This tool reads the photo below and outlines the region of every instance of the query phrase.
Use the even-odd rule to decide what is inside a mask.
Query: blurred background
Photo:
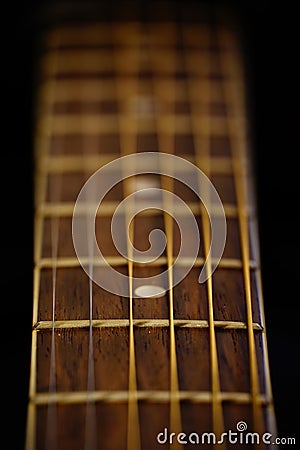
[[[297,13],[293,2],[262,1],[234,1],[214,2],[233,10],[237,13],[246,38],[245,50],[250,86],[252,139],[255,151],[263,283],[269,353],[279,437],[296,437],[299,395],[298,342],[298,303],[299,299],[298,238],[299,228],[297,218],[299,186],[299,171],[296,157],[299,150],[299,78],[296,65],[299,52]],[[10,448],[23,449],[28,388],[31,335],[32,275],[32,260],[33,190],[32,169],[34,88],[35,49],[42,24],[39,20],[40,11],[47,2],[29,0],[23,3],[13,2],[2,6],[2,76],[2,100],[4,95],[2,138],[2,188],[1,193],[2,209],[2,245],[1,298],[4,306],[1,353],[3,357],[1,365],[5,380],[3,386],[5,397],[3,404],[9,427],[4,427],[4,432],[10,440]],[[130,8],[140,8],[144,3],[140,2],[127,2]],[[109,2],[117,8],[119,2]]]

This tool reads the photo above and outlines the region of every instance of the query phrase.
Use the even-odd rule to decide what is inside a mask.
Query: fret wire
[[[210,240],[211,236],[210,227],[210,221],[204,204],[201,201],[200,205],[203,234],[204,252],[207,263],[208,277],[206,281],[208,306],[208,316],[210,347],[211,373],[212,409],[213,430],[219,437],[224,430],[224,417],[222,404],[220,401],[220,379],[218,358],[216,338],[214,322],[213,287],[212,278],[212,262],[210,252]],[[205,173],[209,178],[211,173],[210,148],[210,143],[209,136],[214,135],[211,125],[211,117],[210,112],[204,121],[195,108],[195,104],[192,100],[191,86],[193,83],[188,77],[187,82],[187,93],[191,107],[191,121],[192,129],[200,128],[200,133],[194,132],[195,151],[197,164]],[[205,205],[210,211],[209,200],[209,192],[207,192],[207,186],[203,186],[205,190],[202,194],[205,200]],[[207,84],[202,86],[203,90],[207,92],[208,101],[210,100],[211,86],[208,78]],[[209,70],[214,62],[211,58],[207,63]],[[186,55],[184,55],[184,63],[187,64]],[[197,186],[201,187],[200,182]]]
[[[129,223],[130,217],[130,212],[127,207],[125,210],[125,221],[127,241],[127,251],[128,259],[127,263],[129,280],[129,370],[128,393],[128,407],[127,430],[127,450],[141,450],[141,444],[139,412],[137,393],[137,382],[136,365],[135,344],[133,319],[134,321],[133,310],[133,250],[130,244],[134,242],[134,220]],[[126,156],[136,151],[137,143],[137,124],[135,121],[132,135],[128,135],[127,123],[119,112],[118,117],[118,121],[120,140],[120,148],[121,156]],[[121,79],[115,79],[117,101],[121,107],[121,98],[120,93],[122,90],[122,84]],[[123,189],[125,197],[131,193],[126,179],[123,183]],[[114,65],[117,61],[117,56],[114,50]],[[138,55],[136,55],[135,64],[138,65]],[[138,84],[138,78],[135,79],[136,89]]]
[[[53,216],[72,217],[75,203],[73,202],[68,202],[54,203],[46,202],[39,205],[36,210],[36,215],[45,217],[47,218]],[[114,201],[108,201],[102,203],[100,208],[96,211],[96,216],[105,217],[109,217],[113,215],[119,203]],[[231,218],[237,218],[237,209],[235,204],[223,204],[226,217]],[[201,214],[199,202],[191,202],[187,201],[186,203],[194,215]],[[146,209],[138,214],[142,216],[155,216],[161,213],[157,210]],[[93,205],[89,206],[82,205],[82,208],[77,208],[79,213],[85,214],[96,209]],[[219,209],[213,206],[211,208],[211,214],[216,216],[220,214]],[[177,214],[180,215],[184,215],[189,214],[182,207],[182,211],[178,205]],[[253,218],[253,211],[249,210],[249,216]],[[147,202],[145,200],[145,206],[147,206]]]
[[[84,96],[80,88],[82,84],[82,80],[79,80],[47,79],[41,82],[40,91],[40,110],[42,111],[46,108],[48,108],[57,102],[91,101],[114,100],[114,83],[110,80],[84,80],[85,88]],[[49,95],[49,90],[51,90],[53,84],[56,84],[56,91],[53,99]]]
[[[115,160],[116,155],[108,154],[86,155],[58,155],[46,157],[40,160],[38,170],[43,173],[67,173],[78,172],[82,171],[83,164],[87,173],[95,172],[94,171]],[[82,135],[83,139],[88,135]]]
[[[77,80],[51,79],[42,81],[39,90],[39,108],[41,112],[45,112],[45,110],[57,102],[92,101],[114,101],[115,95],[114,82],[109,79],[98,80],[85,78],[84,82],[85,86],[84,98],[80,90],[80,86],[83,80]],[[199,79],[197,82],[197,88],[192,87],[193,101],[198,103],[202,101],[207,101],[207,94],[201,87],[202,84],[207,84],[206,80]],[[127,96],[135,93],[133,80],[121,78],[123,87],[122,92],[118,93],[122,102]],[[165,102],[169,102],[173,100],[168,91],[165,87],[170,83],[169,79],[165,79],[161,77],[155,82],[162,87],[160,89],[162,97]],[[220,85],[220,81],[212,80],[210,81],[212,88],[211,99],[217,102],[223,99],[217,86]],[[183,89],[184,81],[174,80],[176,92],[176,100],[185,100],[185,94]],[[140,79],[140,85],[142,89],[146,87],[148,83]],[[53,97],[49,94],[55,82],[56,88]],[[198,86],[203,93],[200,97]],[[121,77],[116,73],[115,78],[117,79]],[[102,89],[99,89],[100,85]]]
[[[107,113],[86,113],[82,118],[77,114],[62,114],[58,116],[53,116],[53,134],[58,135],[80,133],[90,134],[103,133],[115,133],[118,129],[118,119],[122,118],[125,121],[127,121],[127,134],[135,134],[135,118],[126,112],[117,114]],[[173,134],[173,123],[175,120],[176,130],[176,134],[185,134],[190,133],[190,126],[189,116],[185,114],[165,114],[164,119],[165,133]],[[226,133],[226,124],[224,118],[213,116],[211,119],[211,133],[217,136],[224,136]],[[36,132],[42,136],[47,133],[49,118],[49,114],[44,114],[37,120]],[[153,132],[153,125],[151,121],[146,120],[140,122],[140,132]],[[208,134],[205,128],[202,129],[195,123],[195,134],[201,133]],[[203,113],[203,121],[205,121],[205,116]],[[234,121],[234,116],[231,120]]]
[[[130,323],[129,319],[92,319],[92,325],[94,328],[129,327]],[[134,327],[138,328],[153,327],[170,327],[170,323],[169,319],[133,319],[132,322]],[[208,328],[209,324],[208,320],[186,319],[174,319],[173,321],[174,327],[183,328]],[[89,328],[89,319],[78,319],[76,320],[61,320],[63,321],[56,320],[54,324],[54,329],[75,328]],[[247,329],[247,323],[239,321],[220,321],[214,320],[214,328],[227,329]],[[35,331],[40,331],[50,329],[52,322],[50,321],[44,321],[40,320],[34,324],[33,329]],[[253,330],[261,332],[264,332],[264,328],[258,323],[253,322]]]
[[[80,263],[76,257],[61,257],[57,259],[57,268],[65,268],[80,267]],[[242,261],[238,259],[230,258],[222,258],[219,263],[219,268],[236,269],[242,267]],[[117,257],[111,256],[106,258],[107,263],[112,266],[122,266],[127,265],[128,262],[126,258],[122,257]],[[52,258],[43,258],[35,262],[36,266],[42,269],[47,269],[52,267]],[[161,266],[167,264],[167,258],[163,257],[158,257],[155,261],[151,262],[150,266]],[[177,265],[182,267],[189,266],[194,260],[187,257],[177,261]],[[204,258],[199,257],[195,259],[194,267],[201,267],[204,263]],[[250,260],[249,265],[251,269],[256,269],[259,267],[256,261]],[[97,260],[93,262],[95,267],[103,267],[103,262]],[[81,260],[82,264],[89,264],[90,261],[88,257],[84,258],[82,256]],[[211,261],[213,265],[216,261],[213,257]],[[142,266],[146,263],[141,262],[138,264]],[[174,262],[176,258],[174,256],[173,261]]]
[[[95,61],[91,58],[89,62],[91,66],[90,68],[81,66],[75,67],[71,70],[72,65],[72,61],[69,61],[69,65],[70,69],[67,68],[63,71],[55,72],[51,71],[50,60],[49,62],[45,61],[44,76],[50,82],[58,77],[63,77],[63,81],[70,79],[73,80],[72,76],[75,74],[76,79],[86,79],[94,81],[96,77],[100,78],[104,76],[104,80],[111,75],[121,78],[123,77],[130,78],[138,76],[138,73],[131,69],[130,64],[131,64],[130,57],[127,63],[127,67],[125,59],[122,66],[118,68],[119,74],[115,73],[111,74],[112,70],[108,60],[102,59]],[[201,66],[200,62],[198,62],[199,66],[196,65],[189,68],[190,74],[195,80],[200,82],[209,78],[209,74],[206,70],[205,65]],[[158,70],[157,76],[162,80],[171,79],[171,81],[176,74],[172,68],[165,70],[162,65],[157,68],[153,67],[154,70]],[[198,53],[198,49],[196,54],[191,56],[191,58],[197,57]],[[99,51],[95,51],[95,53],[100,59]],[[237,79],[234,81],[238,82],[241,80]]]
[[[83,391],[68,391],[56,392],[55,394],[39,393],[29,399],[32,407],[37,407],[48,403],[69,404],[80,404],[86,402],[88,395],[91,395],[92,401],[102,403],[119,403],[128,402],[129,396],[128,391],[113,390],[107,391],[102,391],[96,390],[90,393]],[[137,391],[137,397],[138,401],[153,403],[168,404],[174,394],[170,394],[170,391],[158,390],[156,391],[148,390]],[[213,401],[211,391],[179,391],[177,395],[180,401],[186,401],[195,404],[209,404]],[[232,403],[235,404],[246,405],[251,403],[251,395],[247,392],[219,392],[220,402]],[[260,405],[268,407],[272,401],[268,396],[260,394],[257,400]]]
[[[112,21],[111,24],[99,21],[94,21],[93,23],[77,25],[63,24],[54,27],[48,32],[47,39],[43,40],[45,49],[57,49],[57,34],[59,33],[61,37],[61,45],[72,45],[73,47],[85,45],[93,45],[100,44],[105,45],[114,43],[119,46],[136,47],[136,41],[137,23],[129,20],[123,23]],[[156,40],[152,40],[151,44],[154,48],[158,47],[174,47],[175,41],[174,37],[175,31],[175,26],[173,21],[164,20],[160,22],[152,21],[147,24],[149,29],[155,37]],[[208,42],[208,37],[209,29],[208,25],[200,24],[195,25],[192,23],[187,25],[182,24],[182,28],[184,33],[184,42],[189,45],[193,45],[198,49],[197,42]],[[114,36],[112,40],[112,30],[114,30]]]
[[[248,337],[250,377],[250,387],[252,399],[252,408],[254,431],[263,433],[263,414],[257,399],[259,392],[259,382],[258,367],[253,328],[252,300],[249,259],[249,249],[248,220],[246,214],[242,209],[247,200],[246,184],[246,170],[244,163],[247,153],[246,146],[246,133],[243,120],[236,128],[236,123],[240,115],[240,111],[244,111],[244,104],[242,99],[244,96],[243,88],[238,89],[237,85],[233,85],[233,81],[231,78],[222,84],[223,86],[225,98],[231,98],[232,102],[232,113],[236,118],[234,123],[228,116],[228,130],[231,143],[233,158],[233,167],[237,200],[242,257],[244,285],[245,295]],[[222,66],[231,69],[231,73],[241,73],[240,62],[237,55],[225,58],[221,54],[220,61]],[[222,40],[222,34],[218,32],[218,41]]]
[[[52,50],[47,52],[41,59],[41,69],[44,77],[54,77],[61,73],[74,73],[82,75],[91,73],[102,74],[109,73],[113,71],[120,74],[124,77],[128,75],[134,76],[138,76],[138,68],[135,66],[136,48],[131,48],[126,46],[123,50],[119,47],[114,49],[114,62],[112,61],[110,49],[83,49],[74,49]],[[159,45],[155,49],[155,57],[152,57],[152,69],[156,72],[156,76],[169,76],[173,79],[174,77],[176,49],[172,46],[168,49],[162,49]],[[208,62],[210,55],[210,50],[199,49],[194,50],[186,49],[185,51],[188,70],[189,74],[200,77],[209,77],[210,70]],[[63,62],[63,68],[57,66],[53,61]],[[117,60],[119,66],[115,66]],[[225,77],[228,74],[224,72]]]
[[[80,155],[70,155],[45,157],[39,161],[38,171],[44,173],[58,173],[81,172],[84,163],[88,172],[93,172],[106,164],[115,160],[116,155],[106,154],[102,154],[100,155],[86,155],[84,158]],[[232,174],[232,160],[228,157],[215,157],[211,156],[210,159],[213,174]],[[184,155],[185,159],[191,162],[194,162],[194,157],[190,155]],[[183,167],[182,170],[184,173],[187,169]],[[163,117],[161,117],[162,123],[163,121]]]
[[[62,45],[67,39],[71,40],[71,42],[79,38],[79,42],[81,43],[86,40],[92,44],[96,42],[105,44],[111,42],[110,28],[108,24],[106,24],[99,22],[95,22],[94,24],[84,25],[78,25],[74,26],[70,25],[64,25],[56,26],[49,30],[47,36],[44,41],[44,49],[53,48],[58,48],[57,41],[57,35],[61,35],[61,41]]]

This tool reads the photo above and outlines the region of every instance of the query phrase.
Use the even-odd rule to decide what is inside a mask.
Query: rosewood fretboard
[[[54,24],[42,35],[37,90],[35,165],[35,233],[34,304],[30,393],[28,411],[27,450],[150,450],[169,447],[158,442],[157,436],[166,429],[174,434],[170,448],[194,448],[195,445],[177,442],[179,433],[186,433],[178,440],[195,439],[203,433],[214,433],[218,438],[229,429],[246,434],[238,423],[245,423],[249,432],[276,434],[266,340],[251,163],[251,143],[248,139],[246,85],[240,36],[235,28],[219,21],[212,23],[198,15],[186,22],[167,14],[164,20],[86,20]],[[131,277],[151,277],[170,267],[179,250],[180,240],[179,229],[166,212],[151,209],[137,215],[128,235],[139,250],[148,250],[150,230],[157,228],[165,232],[167,239],[165,251],[151,264],[132,262],[118,253],[111,238],[110,223],[116,206],[137,187],[163,188],[178,195],[192,210],[200,232],[201,247],[191,270],[177,286],[167,288],[156,298],[136,297],[129,287],[129,297],[110,293],[89,279],[77,259],[72,238],[72,218],[75,201],[85,181],[100,167],[122,156],[147,151],[174,154],[194,163],[209,177],[219,194],[226,214],[227,240],[222,258],[212,276],[200,285],[197,279],[209,252],[210,228],[205,209],[197,196],[183,184],[162,175],[136,176],[119,183],[109,192],[97,214],[95,231],[99,246],[110,265],[127,277],[129,285]],[[97,261],[87,255],[86,267],[97,267]],[[231,448],[226,438],[222,448]],[[212,448],[206,439],[203,448]]]

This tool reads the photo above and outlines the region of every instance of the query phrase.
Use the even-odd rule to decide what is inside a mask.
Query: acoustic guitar
[[[140,450],[198,448],[276,448],[276,427],[270,375],[261,280],[255,185],[243,47],[243,34],[231,16],[208,9],[159,2],[146,16],[142,10],[115,9],[95,4],[57,10],[41,35],[38,58],[35,130],[35,196],[32,351],[27,422],[26,450]]]

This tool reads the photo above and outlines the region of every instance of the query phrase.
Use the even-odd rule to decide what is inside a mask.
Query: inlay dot
[[[141,285],[135,289],[135,295],[139,297],[148,298],[155,297],[155,298],[163,296],[166,292],[164,288],[160,286],[154,285]]]

